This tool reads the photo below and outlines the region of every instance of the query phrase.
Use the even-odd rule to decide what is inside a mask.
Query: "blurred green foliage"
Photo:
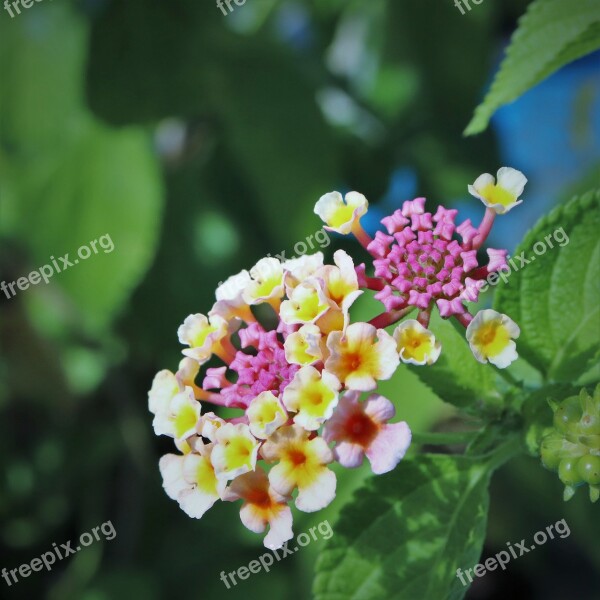
[[[0,14],[0,280],[12,281],[108,232],[116,248],[9,299],[0,294],[0,530],[1,566],[12,568],[110,519],[118,534],[9,588],[0,579],[1,597],[99,600],[127,598],[215,597],[304,599],[310,597],[314,563],[325,542],[317,541],[279,565],[227,591],[218,576],[256,559],[263,551],[260,538],[242,528],[236,506],[220,504],[199,522],[188,519],[162,491],[157,462],[172,444],[153,436],[145,397],[154,373],[179,361],[176,328],[187,314],[210,308],[216,283],[268,253],[286,251],[320,226],[311,209],[321,193],[342,187],[359,189],[375,203],[387,190],[394,170],[407,165],[418,175],[420,193],[438,200],[463,196],[467,181],[499,163],[493,131],[467,140],[460,137],[487,80],[503,37],[526,7],[527,1],[486,2],[463,17],[449,0],[432,6],[423,0],[301,1],[250,0],[225,17],[213,3],[193,0],[40,2],[13,18]],[[587,581],[599,561],[588,521],[589,508],[581,503],[562,508],[556,480],[524,458],[492,495],[491,544],[503,545],[564,516],[578,534],[568,540],[569,554],[580,559],[573,576],[554,567],[566,558],[544,548],[533,560],[514,569],[534,598],[564,598],[542,594],[553,588],[547,581]],[[453,410],[406,368],[382,387],[414,431],[424,431],[452,418]],[[326,518],[333,524],[342,505],[369,474],[364,470],[339,472],[338,498],[328,509],[315,515],[297,515],[295,531],[299,533]],[[497,598],[515,582],[506,574],[483,598]],[[506,512],[517,481],[522,511]],[[337,238],[327,252],[344,245]],[[367,310],[367,299],[356,312]]]

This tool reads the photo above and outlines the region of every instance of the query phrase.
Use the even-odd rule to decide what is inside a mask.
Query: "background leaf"
[[[317,600],[379,600],[383,598],[398,600],[462,598],[466,590],[456,576],[456,568],[470,567],[478,562],[484,538],[487,520],[489,471],[486,465],[464,457],[440,455],[423,455],[404,461],[394,472],[371,480],[366,488],[357,492],[354,501],[343,510],[339,521],[334,527],[334,536],[318,560],[314,591]]]
[[[504,60],[491,88],[483,101],[477,108],[473,117],[465,131],[466,136],[482,132],[487,126],[490,118],[499,107],[514,100],[535,85],[566,64],[599,48],[600,48],[600,12],[597,0],[576,0],[568,2],[561,0],[536,0],[529,7],[512,39]]]
[[[600,229],[600,191],[592,191],[558,207],[546,217],[542,218],[525,237],[515,254],[524,253],[532,261],[511,274],[507,284],[501,284],[495,297],[495,308],[513,318],[522,329],[518,344],[519,352],[551,380],[573,382],[586,371],[600,343],[600,239],[597,234]],[[536,256],[532,250],[537,242],[548,244],[545,240],[553,239],[553,234],[562,228],[570,241],[561,247],[553,240],[554,248],[547,247],[545,253]]]
[[[0,99],[5,116],[0,129],[0,166],[4,187],[0,205],[1,233],[20,239],[24,255],[23,262],[14,278],[24,276],[43,265],[53,266],[52,259],[68,254],[73,266],[54,275],[49,289],[60,288],[60,312],[75,318],[86,330],[98,332],[110,322],[150,265],[158,240],[164,187],[150,136],[142,128],[128,127],[117,130],[103,125],[92,116],[83,102],[85,55],[88,32],[87,22],[64,6],[42,8],[22,15],[14,28],[4,25],[0,53],[9,78]],[[77,249],[107,234],[115,245],[111,252],[109,243],[85,260],[77,257]],[[46,298],[39,306],[43,314],[40,321],[50,321],[54,302],[41,282],[36,289]],[[43,111],[38,107],[43,97]]]

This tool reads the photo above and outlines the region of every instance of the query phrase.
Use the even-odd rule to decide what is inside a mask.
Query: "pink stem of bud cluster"
[[[478,233],[472,242],[472,248],[476,250],[480,248],[483,244],[487,238],[490,232],[496,217],[496,212],[489,208],[487,208],[483,219],[478,229]]]
[[[470,313],[466,312],[462,314],[455,315],[456,318],[466,329],[470,323],[473,319],[473,317]]]
[[[431,303],[428,308],[425,310],[420,311],[418,315],[417,320],[425,329],[429,326],[429,323],[433,306]]]
[[[358,220],[352,227],[352,232],[360,244],[367,250],[368,245],[372,242],[372,238],[365,232],[362,226]]]
[[[394,324],[416,308],[414,306],[410,306],[400,310],[395,310],[388,312],[384,312],[370,320],[368,323],[379,329],[387,327]]]

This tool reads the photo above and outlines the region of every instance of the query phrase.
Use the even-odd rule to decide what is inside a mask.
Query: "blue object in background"
[[[513,103],[502,107],[493,117],[492,126],[498,137],[502,165],[511,166],[522,171],[529,179],[523,197],[524,202],[511,212],[511,218],[498,218],[492,232],[491,245],[498,244],[513,250],[526,232],[543,214],[547,214],[553,205],[563,198],[564,192],[600,165],[600,51],[566,66],[526,93]]]

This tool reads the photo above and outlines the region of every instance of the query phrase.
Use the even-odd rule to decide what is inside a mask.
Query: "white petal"
[[[347,468],[357,468],[363,463],[364,457],[364,449],[359,444],[355,444],[345,441],[337,444],[334,449],[334,454],[338,462],[343,466]]]
[[[515,169],[508,167],[503,167],[498,170],[497,177],[498,185],[510,193],[518,200],[520,195],[521,195],[528,180],[523,173]]]
[[[385,423],[389,420],[394,417],[396,411],[392,402],[383,396],[376,394],[370,395],[365,404],[364,412],[376,422],[379,424]]]
[[[219,498],[215,496],[202,491],[197,488],[183,490],[179,495],[178,501],[181,508],[187,515],[193,518],[201,518],[208,509],[212,507]]]
[[[468,186],[469,193],[474,196],[481,199],[480,193],[486,186],[495,184],[495,179],[491,174],[485,173],[477,178],[473,184]]]
[[[266,529],[266,524],[260,513],[254,505],[250,504],[244,504],[240,511],[240,517],[244,526],[255,533],[261,533]]]
[[[162,456],[159,462],[159,468],[163,481],[163,487],[168,496],[172,499],[177,500],[180,492],[190,487],[189,484],[185,481],[183,473],[183,464],[184,456],[170,454]]]
[[[493,357],[488,357],[489,362],[493,364],[499,368],[504,368],[508,367],[511,363],[518,359],[518,353],[516,350],[516,343],[510,339],[505,349],[499,354]]]
[[[382,474],[390,471],[396,467],[396,466],[404,456],[410,445],[411,441],[411,432],[408,426],[405,422],[384,425],[380,432],[370,445],[366,452],[367,458],[369,459],[373,473],[378,474]]]
[[[279,549],[287,541],[293,537],[292,524],[292,515],[290,507],[286,506],[273,517],[269,522],[270,528],[269,532],[264,539],[264,546],[271,549]]]
[[[336,476],[331,470],[324,468],[322,472],[311,486],[299,490],[295,503],[296,507],[303,512],[314,512],[320,510],[328,505],[335,498],[336,482]]]

